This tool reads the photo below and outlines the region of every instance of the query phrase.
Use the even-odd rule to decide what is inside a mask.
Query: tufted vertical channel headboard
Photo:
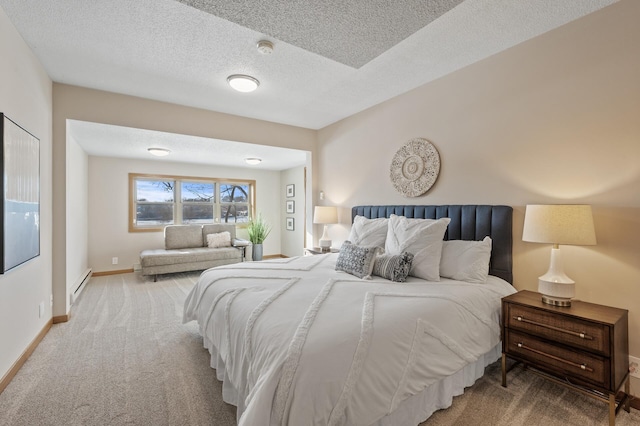
[[[379,218],[388,218],[393,214],[409,218],[430,219],[436,219],[447,217],[451,219],[443,240],[474,240],[479,241],[488,235],[492,240],[492,249],[489,274],[502,278],[508,282],[513,284],[512,259],[512,207],[499,205],[369,205],[367,206],[356,206],[352,208],[352,223],[355,216],[363,216],[370,219]]]

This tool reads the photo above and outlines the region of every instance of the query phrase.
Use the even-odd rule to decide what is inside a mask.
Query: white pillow
[[[219,233],[207,234],[207,246],[210,248],[214,248],[227,247],[231,246],[231,239],[229,231],[225,231]]]
[[[431,219],[408,219],[402,216],[391,215],[389,222],[384,254],[398,255],[406,251],[412,253],[414,257],[409,275],[431,281],[439,281],[440,277],[439,271],[444,235],[451,218]]]
[[[369,219],[362,216],[355,216],[348,240],[352,242],[352,244],[363,246],[375,246],[384,247],[386,238],[389,219],[385,218]]]
[[[440,266],[440,276],[462,281],[473,283],[485,283],[487,279],[488,275],[492,244],[491,238],[487,236],[481,241],[468,241],[460,240],[444,241]]]

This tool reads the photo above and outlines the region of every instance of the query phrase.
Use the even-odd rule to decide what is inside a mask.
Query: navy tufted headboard
[[[492,250],[489,274],[499,277],[513,284],[512,259],[512,207],[497,205],[442,205],[438,206],[424,205],[372,205],[370,206],[356,206],[352,208],[352,221],[358,215],[368,218],[388,218],[393,214],[410,218],[435,219],[446,217],[452,218],[443,240],[482,240],[486,235],[492,239]]]

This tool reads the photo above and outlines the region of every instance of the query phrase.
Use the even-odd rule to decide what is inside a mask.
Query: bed
[[[469,205],[439,206],[357,206],[352,208],[353,232],[386,223],[389,230],[407,226],[409,237],[424,234],[445,222],[438,262],[458,262],[466,256],[466,247],[490,244],[484,281],[470,282],[453,277],[430,281],[409,275],[404,282],[394,282],[376,275],[367,280],[335,268],[344,264],[347,242],[340,253],[228,265],[204,271],[185,301],[183,322],[196,320],[218,379],[223,382],[223,399],[236,407],[239,425],[417,425],[437,410],[451,405],[453,398],[483,375],[485,367],[500,358],[500,299],[515,291],[512,286],[512,208],[507,206]],[[422,256],[410,269],[426,264]],[[364,241],[374,233],[354,235]],[[400,237],[389,231],[387,241]]]

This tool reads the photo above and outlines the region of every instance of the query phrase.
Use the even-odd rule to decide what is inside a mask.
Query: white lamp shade
[[[337,207],[333,206],[316,206],[314,209],[314,215],[313,222],[316,224],[333,224],[338,222],[338,218]]]
[[[591,206],[587,205],[527,205],[526,208],[522,240],[527,242],[546,243],[558,245],[596,245],[596,239]]]

